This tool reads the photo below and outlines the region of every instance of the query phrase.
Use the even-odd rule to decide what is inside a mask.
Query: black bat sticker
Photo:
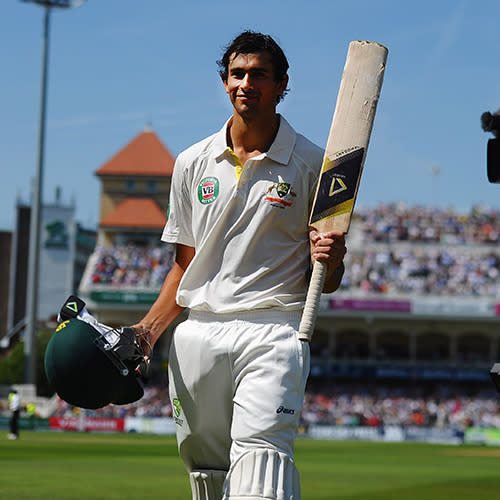
[[[363,147],[357,147],[340,154],[332,160],[325,158],[325,163],[323,166],[315,204],[310,219],[310,224],[314,223],[333,216],[348,212],[352,209],[353,205],[365,150]]]

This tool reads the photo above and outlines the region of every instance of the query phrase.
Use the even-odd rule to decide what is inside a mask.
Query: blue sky
[[[500,4],[497,0],[414,1],[256,0],[245,2],[218,0],[187,0],[183,2],[160,0],[89,0],[78,9],[52,12],[43,200],[54,202],[56,186],[62,187],[62,201],[76,203],[78,221],[87,227],[95,227],[99,212],[99,183],[93,172],[150,124],[173,155],[220,128],[232,110],[218,78],[216,63],[224,46],[244,28],[271,33],[284,49],[290,63],[290,92],[279,109],[298,131],[323,147],[328,133],[349,41],[359,39],[376,41],[390,48],[386,73],[357,204],[365,207],[395,201],[467,211],[476,204],[500,209],[500,185],[488,183],[486,175],[486,143],[491,136],[480,128],[480,113],[500,109],[500,38],[498,34]],[[0,184],[0,231],[13,229],[16,200],[28,201],[36,168],[39,109],[43,10],[36,5],[15,0],[2,0],[0,23],[0,162],[3,180]]]

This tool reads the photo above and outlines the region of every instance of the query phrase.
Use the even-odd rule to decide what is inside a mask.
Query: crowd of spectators
[[[117,288],[135,287],[153,289],[158,289],[161,285],[173,262],[173,253],[171,245],[147,246],[125,245],[127,246],[96,247],[94,254],[96,263],[91,276],[92,285],[102,285]]]
[[[475,207],[467,214],[459,214],[450,209],[440,210],[423,207],[409,207],[403,204],[378,205],[372,209],[360,209],[353,224],[354,237],[348,240],[348,252],[346,256],[346,270],[340,291],[358,294],[413,294],[494,297],[500,296],[500,251],[497,246],[500,241],[500,211]]]
[[[408,294],[500,297],[500,211],[475,206],[467,213],[459,213],[451,209],[440,209],[395,203],[357,210],[348,238],[348,252],[346,256],[346,271],[339,292],[353,294]],[[92,286],[119,288],[137,287],[158,290],[172,265],[173,253],[170,245],[140,247],[131,245],[107,248],[97,247],[94,256],[96,263],[91,276]]]
[[[410,206],[403,203],[393,203],[389,204],[381,204],[373,208],[361,208],[356,210],[355,223],[360,225],[365,242],[405,242],[436,243],[444,245],[468,245],[472,246],[488,244],[492,245],[500,243],[500,210],[493,209],[477,206],[466,212],[461,213],[452,209],[439,209],[434,207]]]
[[[107,418],[146,417],[172,417],[172,410],[167,388],[161,388],[158,386],[147,386],[144,391],[144,396],[138,401],[125,405],[115,405],[111,404],[102,408],[95,410],[85,410],[86,417]],[[52,416],[67,417],[73,416],[81,411],[61,399],[58,399],[58,405],[57,409]]]
[[[443,397],[421,397],[413,398],[406,395],[377,395],[344,393],[333,395],[325,393],[306,393],[305,400],[301,416],[304,425],[319,424],[338,426],[365,426],[398,425],[406,426],[413,425],[425,427],[452,428],[462,430],[472,426],[495,428],[500,428],[500,404],[498,398],[472,397],[463,396]]]
[[[336,426],[347,426],[414,425],[424,427],[453,428],[459,430],[472,426],[496,428],[500,429],[500,399],[494,396],[477,394],[473,396],[456,394],[423,396],[410,395],[403,387],[395,390],[380,388],[370,391],[363,390],[357,391],[349,388],[341,387],[332,392],[325,388],[307,391],[301,414],[301,423],[305,426],[314,424]],[[172,411],[167,390],[156,387],[147,387],[142,400],[125,406],[110,405],[98,410],[86,410],[86,416],[104,418],[147,417],[172,417]],[[61,400],[55,416],[73,416],[78,410]]]
[[[367,293],[400,295],[405,294],[440,295],[493,297],[500,297],[500,249],[492,249],[485,252],[468,252],[465,248],[439,246],[425,249],[423,248],[399,247],[395,245],[390,247],[374,249],[367,248],[363,251],[351,247],[346,257],[346,269],[341,286],[341,291],[363,294]]]

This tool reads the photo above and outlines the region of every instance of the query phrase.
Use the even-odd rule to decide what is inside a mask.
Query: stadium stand
[[[500,212],[476,207],[467,214],[460,215],[452,210],[438,210],[422,207],[409,207],[403,204],[392,204],[359,211],[353,224],[354,236],[349,236],[349,251],[346,258],[346,270],[341,289],[355,295],[368,294],[409,294],[496,297],[500,295],[500,254],[497,245],[500,240]]]
[[[334,426],[346,426],[415,425],[424,427],[453,428],[457,430],[463,430],[469,427],[487,427],[500,429],[500,401],[495,397],[478,394],[471,396],[460,394],[424,396],[412,396],[404,386],[394,389],[381,387],[360,389],[353,386],[336,386],[334,391],[329,387],[315,387],[317,392],[307,392],[301,414],[302,425],[320,424]],[[86,410],[86,417],[111,418],[140,417],[172,417],[172,411],[166,388],[148,387],[142,399],[138,402],[123,406],[110,405],[100,410]],[[60,399],[59,406],[52,416],[67,417],[74,416],[77,410]]]
[[[467,214],[459,214],[451,210],[434,210],[422,207],[410,207],[403,204],[389,205],[380,205],[374,209],[362,209],[356,215],[348,239],[349,249],[346,259],[346,272],[339,293],[352,295],[391,294],[401,296],[405,294],[500,297],[500,212],[476,207]],[[95,266],[89,275],[91,282],[84,285],[92,288],[149,288],[155,291],[159,288],[172,263],[172,249],[166,246],[154,246],[140,247],[131,244],[106,247],[98,246],[94,252]]]
[[[489,338],[483,331],[489,331],[489,322],[483,329],[459,336],[454,335],[456,326],[440,316],[430,316],[431,328],[418,335],[421,340],[413,345],[408,339],[417,322],[414,316],[407,316],[393,334],[392,343],[383,343],[384,333],[376,332],[377,342],[370,340],[370,314],[355,311],[350,315],[355,326],[338,330],[333,327],[340,318],[328,317],[326,323],[333,326],[323,337],[319,332],[312,345],[313,368],[302,413],[303,425],[319,424],[356,426],[389,424],[463,428],[474,426],[500,428],[500,403],[487,379],[486,367],[499,353],[500,332],[497,320]],[[500,296],[500,211],[475,206],[466,214],[452,210],[413,206],[398,203],[358,209],[349,234],[345,275],[340,290],[327,299],[392,298],[398,301],[422,297],[442,303],[458,300],[494,303]],[[171,265],[173,256],[170,248],[162,246],[117,245],[109,248],[97,247],[94,257],[94,267],[87,275],[89,289],[158,290]],[[89,415],[111,417],[140,416],[171,416],[166,386],[149,386],[141,401],[124,407],[110,406]],[[428,378],[414,381],[410,367],[430,366],[436,370]],[[342,376],[327,376],[319,368],[324,365],[347,367]],[[483,376],[475,380],[459,369],[469,366],[478,367]],[[56,415],[71,416],[76,410],[61,401]],[[368,365],[377,367],[387,375],[370,380]],[[467,319],[474,329],[477,323],[474,312]],[[457,370],[458,378],[450,377],[446,370]],[[388,315],[386,325],[396,324]]]
[[[95,251],[95,266],[90,276],[93,288],[109,286],[115,288],[138,288],[158,290],[171,267],[173,255],[170,246],[146,247],[140,247],[133,245],[125,246],[97,247]]]

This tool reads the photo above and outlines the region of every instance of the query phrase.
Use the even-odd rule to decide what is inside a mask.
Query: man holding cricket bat
[[[169,386],[180,454],[190,475],[194,500],[216,500],[230,498],[292,500],[300,499],[299,476],[294,463],[294,445],[309,367],[309,344],[298,339],[297,332],[306,295],[311,264],[318,260],[328,265],[324,291],[331,292],[338,288],[343,274],[343,259],[346,251],[343,231],[328,231],[321,236],[307,225],[324,152],[294,130],[276,111],[276,106],[286,93],[288,62],[281,49],[270,36],[247,31],[235,38],[218,63],[223,84],[233,106],[233,114],[220,131],[189,148],[178,156],[173,174],[168,220],[162,236],[163,241],[177,244],[175,264],[167,276],[157,299],[138,326],[149,329],[153,345],[184,308],[189,308],[189,317],[176,328],[170,349]]]

